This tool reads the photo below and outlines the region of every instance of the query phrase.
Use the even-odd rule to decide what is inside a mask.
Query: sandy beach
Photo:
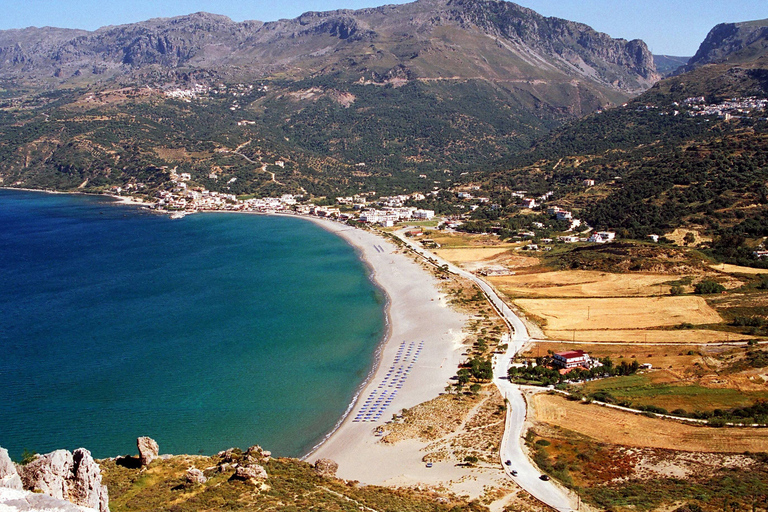
[[[388,318],[390,332],[380,348],[378,365],[348,415],[328,439],[305,458],[311,462],[321,458],[332,459],[340,465],[336,476],[369,484],[409,485],[419,483],[436,483],[465,474],[446,464],[446,468],[425,468],[420,451],[424,443],[409,440],[392,446],[380,442],[374,430],[404,408],[409,408],[438,396],[456,373],[462,350],[462,331],[468,317],[450,307],[438,288],[438,281],[409,255],[374,233],[330,221],[311,219],[319,225],[341,236],[360,251],[361,256],[371,269],[375,280],[389,297]]]

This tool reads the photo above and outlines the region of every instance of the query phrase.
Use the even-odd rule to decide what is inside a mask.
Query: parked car
[[[505,465],[510,466],[511,464],[511,460],[506,460],[505,463]]]
[[[427,468],[431,468],[433,465],[433,463],[431,462],[427,462],[426,465]]]
[[[517,476],[518,473],[517,470],[511,470],[511,475],[513,476]]]
[[[548,475],[544,474],[543,473],[540,477],[541,480],[545,481],[549,481],[550,479],[550,477]]]

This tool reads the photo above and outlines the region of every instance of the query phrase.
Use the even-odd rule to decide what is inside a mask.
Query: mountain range
[[[142,183],[149,194],[167,183],[170,169],[191,173],[194,182],[211,190],[260,195],[299,191],[322,196],[372,188],[381,192],[448,187],[525,155],[528,148],[546,145],[545,136],[590,114],[621,105],[656,84],[661,77],[644,42],[615,39],[579,23],[544,16],[513,3],[493,0],[418,0],[412,3],[351,11],[310,12],[289,21],[236,23],[226,17],[206,13],[103,28],[93,31],[45,28],[0,31],[0,176],[3,185],[98,191],[110,186]],[[717,26],[687,66],[705,69],[722,59],[745,53],[743,61],[755,62],[764,47],[764,22]],[[760,65],[748,73],[760,82]],[[674,67],[674,58],[665,59],[665,72]],[[660,85],[646,94],[659,93],[665,86]]]
[[[633,93],[647,88],[657,78],[651,55],[642,41],[615,40],[582,24],[546,17],[513,3],[484,0],[419,0],[413,3],[353,11],[309,12],[296,19],[265,23],[250,20],[239,24],[223,16],[201,13],[169,19],[155,19],[135,24],[103,28],[93,32],[49,28],[0,31],[0,77],[32,84],[92,83],[114,77],[139,76],[148,69],[205,70],[235,79],[262,79],[279,74],[294,78],[341,72],[352,79],[385,77],[452,78],[480,78],[491,80],[569,79],[572,75],[606,90]]]

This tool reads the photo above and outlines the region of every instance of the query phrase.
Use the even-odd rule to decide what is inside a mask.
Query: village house
[[[522,207],[528,209],[533,209],[538,206],[535,199],[531,198],[524,198],[522,202]]]
[[[600,231],[594,233],[589,237],[588,242],[595,243],[606,243],[614,240],[616,235],[615,232]]]
[[[588,354],[581,350],[573,350],[569,351],[560,352],[553,354],[553,363],[554,365],[564,369],[568,369],[580,367],[583,368],[588,369],[591,364],[591,359]]]
[[[548,215],[552,215],[553,216],[558,214],[558,212],[565,211],[560,208],[561,207],[555,206],[551,206],[546,209]]]

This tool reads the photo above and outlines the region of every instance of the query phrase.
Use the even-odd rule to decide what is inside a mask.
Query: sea
[[[280,456],[303,456],[335,428],[371,370],[378,345],[385,333],[385,295],[371,282],[369,270],[346,241],[306,220],[291,217],[227,213],[193,214],[177,220],[102,197],[0,190],[0,444],[17,460],[24,451],[44,453],[57,449],[87,448],[98,458],[137,453],[136,437],[149,435],[159,443],[161,453],[210,454],[232,447],[246,448],[256,443]]]

